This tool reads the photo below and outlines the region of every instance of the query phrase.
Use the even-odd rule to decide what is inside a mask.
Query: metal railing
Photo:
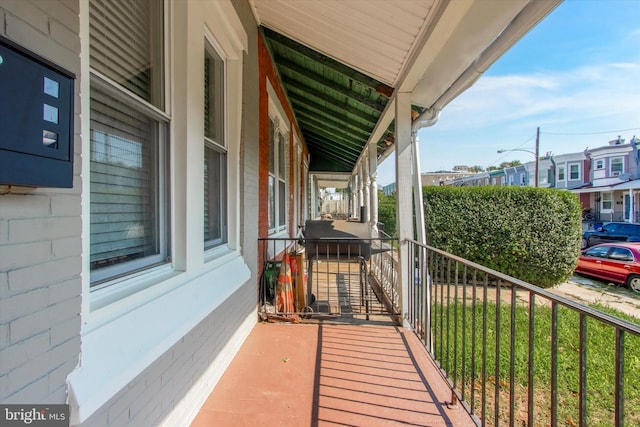
[[[396,245],[393,238],[330,238],[312,239],[301,237],[299,238],[259,238],[258,242],[262,263],[260,286],[261,307],[265,315],[299,315],[304,318],[330,315],[335,316],[369,319],[370,314],[391,314],[393,301],[398,301],[394,284],[397,266]],[[281,267],[284,262],[289,264],[288,270],[292,279],[288,279]],[[281,286],[280,280],[292,284],[289,288]]]
[[[604,426],[640,425],[640,394],[637,383],[640,378],[640,327],[519,280],[415,241],[407,241],[409,273],[414,279],[408,294],[409,307],[404,310],[406,320],[421,339],[447,379],[452,390],[452,403],[462,405],[479,425],[535,426],[539,425]]]

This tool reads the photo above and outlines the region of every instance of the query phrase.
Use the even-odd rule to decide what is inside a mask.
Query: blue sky
[[[536,128],[540,127],[540,152],[558,154],[578,152],[603,145],[620,135],[628,141],[635,135],[640,136],[640,0],[566,0],[497,61],[476,84],[444,108],[435,126],[421,130],[418,135],[420,142],[421,171],[450,170],[455,165],[478,165],[485,167],[512,160],[532,161],[534,156],[525,152],[496,153],[500,149],[535,149]],[[384,185],[395,181],[394,155],[379,167],[378,184]]]

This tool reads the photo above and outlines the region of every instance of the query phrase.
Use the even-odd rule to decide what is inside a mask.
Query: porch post
[[[356,174],[352,175],[351,179],[352,185],[352,189],[351,200],[350,202],[352,210],[351,211],[351,217],[356,217],[356,216],[358,212],[358,206],[357,199],[358,195],[357,180],[357,172],[356,170]]]
[[[368,161],[368,156],[365,156],[363,164],[364,179],[363,182],[363,196],[364,214],[364,218],[361,219],[362,222],[369,222],[371,217],[370,214],[370,179]]]
[[[396,157],[396,212],[397,230],[399,241],[399,266],[398,270],[399,290],[399,299],[401,303],[401,313],[405,327],[410,326],[407,324],[409,287],[412,280],[409,276],[409,247],[405,239],[414,239],[414,232],[412,190],[412,175],[411,110],[410,93],[402,92],[397,94],[396,99],[395,125]]]
[[[377,148],[374,144],[369,147],[369,159],[370,191],[370,208],[371,212],[370,221],[372,233],[372,237],[378,237],[378,230],[377,226],[378,220],[378,202],[377,179]]]
[[[357,207],[358,217],[362,222],[363,218],[361,216],[361,206],[363,206],[363,186],[364,184],[363,169],[361,164],[359,164],[357,168],[358,172],[358,190]]]

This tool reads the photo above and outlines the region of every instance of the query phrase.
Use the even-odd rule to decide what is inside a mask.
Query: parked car
[[[575,272],[581,274],[598,278],[616,283],[626,284],[629,288],[640,293],[640,243],[608,243],[594,246],[583,251],[579,257]]]
[[[582,249],[602,243],[615,242],[640,242],[640,224],[636,224],[621,222],[611,222],[599,227],[594,231],[587,231],[583,233],[581,244]]]

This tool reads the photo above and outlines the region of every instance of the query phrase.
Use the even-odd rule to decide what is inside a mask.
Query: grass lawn
[[[494,425],[496,415],[500,425],[509,425],[510,399],[514,401],[515,426],[527,425],[528,403],[529,307],[517,304],[512,328],[511,306],[501,303],[499,312],[494,302],[487,302],[486,306],[480,303],[475,307],[458,305],[447,312],[438,303],[432,306],[434,354],[451,378],[455,375],[457,386],[463,390],[465,400],[472,403],[474,412],[487,425]],[[615,335],[614,328],[587,317],[586,379],[587,383],[587,426],[612,426],[614,421]],[[557,412],[559,425],[577,426],[579,422],[579,314],[561,306],[558,310],[557,385]],[[534,426],[549,426],[551,417],[551,308],[545,305],[535,307],[533,342],[533,380]],[[625,334],[624,359],[624,417],[625,425],[640,425],[640,337]],[[634,323],[640,323],[638,319],[597,305],[595,308]],[[484,375],[486,387],[483,400],[482,381],[483,377],[482,352],[487,355]],[[513,362],[515,383],[512,389],[509,378],[511,358]],[[495,411],[495,395],[498,395],[498,412]],[[482,336],[486,337],[486,349],[482,344]],[[496,360],[499,360],[498,372],[496,376]],[[486,326],[482,325],[486,314]],[[460,386],[464,375],[464,387]],[[496,325],[497,315],[501,321]],[[512,333],[514,338],[511,351]]]

